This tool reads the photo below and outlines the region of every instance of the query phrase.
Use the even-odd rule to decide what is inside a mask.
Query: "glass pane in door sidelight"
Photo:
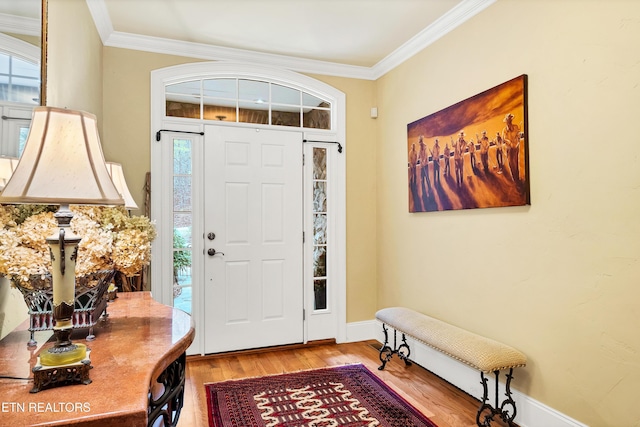
[[[174,306],[188,313],[192,312],[192,202],[192,141],[188,139],[173,139],[173,146],[173,269],[173,288]]]
[[[314,310],[323,310],[327,309],[327,279],[321,279],[319,280],[314,280]]]
[[[313,152],[313,266],[314,300],[314,310],[324,310],[328,308],[327,303],[328,290],[327,271],[327,178],[327,166],[326,157],[327,153],[325,148],[314,147]]]

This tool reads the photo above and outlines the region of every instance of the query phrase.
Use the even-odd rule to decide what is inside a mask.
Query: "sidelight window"
[[[327,163],[326,158],[327,152],[326,148],[313,147],[313,177],[312,181],[313,191],[313,272],[314,294],[314,310],[322,310],[327,309],[328,282],[327,271],[327,246],[328,242],[327,231]]]
[[[188,139],[173,139],[173,290],[174,306],[190,314],[192,310],[192,220],[193,216],[192,199],[192,141]]]

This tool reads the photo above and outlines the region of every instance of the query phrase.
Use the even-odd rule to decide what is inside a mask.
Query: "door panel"
[[[214,240],[205,239],[205,353],[210,353],[303,342],[303,317],[302,169],[302,135],[298,132],[212,126],[205,126],[205,205],[204,234],[215,233]]]

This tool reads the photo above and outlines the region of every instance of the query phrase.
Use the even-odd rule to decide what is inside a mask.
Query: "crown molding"
[[[386,57],[372,67],[372,72],[375,80],[387,73],[453,30],[497,1],[498,0],[464,0],[458,4],[415,36],[410,39]]]
[[[41,36],[41,24],[39,19],[35,18],[22,17],[18,16],[0,13],[0,31],[8,33],[33,36]]]
[[[40,57],[41,53],[40,47],[28,43],[5,34],[0,33],[0,44],[2,47],[2,51],[6,52],[35,64],[39,64],[41,59]]]
[[[263,64],[285,68],[296,72],[370,80],[376,80],[497,1],[498,0],[463,0],[440,18],[372,67],[357,66],[246,50],[154,37],[114,31],[104,0],[86,0],[89,9],[104,46],[128,49],[208,60],[227,60]]]
[[[350,77],[369,80],[373,78],[371,68],[309,59],[231,48],[146,36],[120,32],[113,32],[104,43],[105,46],[122,48],[208,60],[226,60],[262,64],[280,67],[299,72],[317,74]]]
[[[110,16],[107,9],[106,5],[103,0],[85,0],[93,20],[102,42],[105,45],[110,36],[114,31]]]

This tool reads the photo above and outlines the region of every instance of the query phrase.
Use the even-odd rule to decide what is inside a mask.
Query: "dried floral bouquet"
[[[156,235],[155,225],[145,216],[130,216],[123,207],[105,207],[71,206],[74,216],[71,225],[72,231],[82,238],[78,248],[78,258],[76,264],[76,276],[81,277],[102,271],[114,270],[128,277],[136,276],[150,261],[151,243]],[[54,234],[57,228],[57,223],[54,217],[56,206],[30,205],[1,205],[0,210],[0,274],[10,279],[12,283],[28,289],[32,288],[35,283],[40,283],[50,274],[51,262],[49,249],[46,238]]]

